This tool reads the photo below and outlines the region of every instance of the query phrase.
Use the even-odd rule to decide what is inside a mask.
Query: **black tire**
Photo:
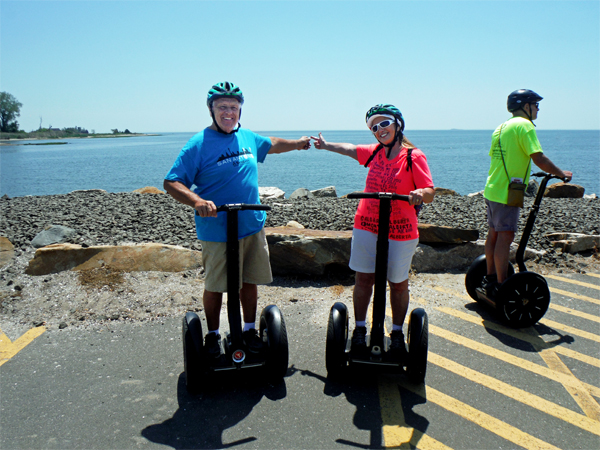
[[[346,349],[348,337],[348,313],[346,305],[340,302],[336,302],[331,308],[328,323],[326,343],[326,352],[325,356],[326,362],[326,368],[329,376],[334,377],[339,376],[347,366]]]
[[[499,314],[504,322],[509,326],[513,328],[522,328],[534,325],[544,316],[548,309],[550,301],[550,292],[546,281],[541,275],[531,272],[520,272],[509,277],[500,287],[497,296]]]
[[[428,317],[424,309],[420,308],[415,308],[410,315],[408,329],[408,356],[407,373],[411,382],[419,384],[424,383],[427,366],[428,344]]]
[[[204,356],[202,327],[198,315],[189,311],[183,319],[182,333],[184,368],[186,383],[186,387],[189,392],[194,394],[200,392],[206,373],[206,362]]]
[[[476,288],[480,287],[484,277],[487,273],[487,266],[485,254],[479,256],[473,261],[468,270],[465,279],[465,287],[470,297],[478,302],[481,302],[476,293]],[[515,273],[513,265],[509,262],[507,274],[507,278]]]
[[[278,307],[274,305],[270,305],[263,309],[260,318],[260,336],[264,340],[266,336],[266,364],[267,376],[274,381],[282,381],[287,372],[289,361],[289,353],[287,332],[285,322],[281,313]]]

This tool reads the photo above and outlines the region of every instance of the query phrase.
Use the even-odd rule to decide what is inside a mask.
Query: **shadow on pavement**
[[[251,435],[233,442],[224,443],[222,439],[223,432],[245,419],[264,396],[271,400],[277,400],[285,398],[287,394],[285,380],[276,385],[270,385],[259,379],[258,375],[240,377],[238,372],[211,378],[211,384],[207,388],[205,393],[198,395],[192,395],[187,392],[185,384],[185,376],[183,372],[178,379],[177,392],[179,409],[174,413],[173,417],[161,423],[149,426],[142,430],[141,435],[150,441],[177,449],[201,448],[206,449],[229,448],[256,440],[256,437]]]

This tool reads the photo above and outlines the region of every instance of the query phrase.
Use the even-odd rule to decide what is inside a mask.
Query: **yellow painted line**
[[[600,278],[600,274],[590,273],[586,273],[585,275],[594,277],[599,278]]]
[[[552,305],[551,303],[550,307],[557,311],[565,313],[582,318],[592,321],[600,323],[600,317],[595,315],[586,313],[569,308],[558,305]]]
[[[600,322],[600,317],[580,312],[575,310],[572,308],[566,308],[562,306],[550,303],[549,308],[565,313],[595,321]],[[600,305],[600,301],[596,300],[592,298],[571,293],[567,291],[563,291],[551,288],[550,287],[550,291],[563,295],[581,299],[583,300],[595,302]],[[471,297],[447,288],[439,287],[432,288],[437,291],[455,296],[470,301],[474,301]]]
[[[549,290],[554,293],[562,295],[567,297],[572,298],[578,299],[590,302],[595,304],[600,305],[600,300],[590,297],[574,293],[551,287],[549,287]]]
[[[502,394],[514,400],[552,416],[577,427],[590,433],[600,436],[600,425],[597,421],[540,397],[484,374],[461,365],[440,355],[433,353],[429,353],[428,361],[471,381]],[[429,398],[429,386],[426,390]]]
[[[581,330],[546,319],[542,319],[539,323],[564,331],[574,335],[598,342],[600,342],[600,336],[592,333]],[[457,297],[467,299],[473,301],[470,297],[447,288],[435,287],[434,290],[445,293],[457,296]],[[550,305],[551,308],[554,305]]]
[[[521,447],[531,450],[537,449],[540,450],[558,449],[558,448],[521,430],[472,407],[433,388],[428,385],[426,393],[426,400],[435,404],[467,420],[472,422],[489,431]],[[403,383],[402,386],[415,393],[422,396],[414,385]]]
[[[564,384],[565,388],[587,417],[600,422],[600,407],[587,389],[573,374],[567,366],[563,363],[555,352],[549,349],[542,349],[535,347],[539,354],[546,363],[550,369],[556,372],[562,373],[569,377],[573,381],[575,385],[570,385]]]
[[[554,280],[565,282],[572,284],[597,290],[600,290],[600,286],[594,284],[583,282],[576,280],[559,276],[546,274],[545,278],[555,279]]]
[[[394,447],[392,448],[409,449],[417,448],[421,450],[451,450],[451,448],[420,431],[406,424],[398,384],[388,377],[380,376],[378,380],[382,422],[383,424],[382,430],[385,448]]]
[[[600,398],[600,388],[587,384],[568,376],[563,373],[552,370],[546,367],[484,344],[430,324],[429,329],[430,333],[462,346],[489,356],[522,369],[544,377],[562,384],[576,388],[583,386],[592,394]]]
[[[491,330],[497,331],[517,339],[536,345],[545,345],[545,348],[551,348],[557,353],[588,364],[600,368],[600,359],[595,358],[572,350],[561,346],[554,345],[553,342],[545,342],[539,337],[534,337],[521,331],[512,329],[496,323],[481,319],[480,317],[469,314],[447,307],[440,307],[436,309],[460,319],[464,320]]]
[[[577,336],[600,343],[600,336],[589,332],[572,327],[547,319],[543,319],[538,322],[551,328],[557,329],[568,333]]]
[[[13,342],[0,330],[0,367],[35,339],[46,331],[46,327],[37,327],[29,330]]]

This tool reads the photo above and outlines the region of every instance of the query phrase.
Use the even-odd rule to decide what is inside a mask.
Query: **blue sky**
[[[211,123],[205,104],[206,93],[212,84],[227,80],[240,85],[246,98],[242,118],[243,126],[257,131],[294,130],[364,130],[364,114],[372,105],[383,102],[396,104],[405,116],[407,129],[493,129],[509,116],[505,108],[507,94],[518,88],[531,88],[544,97],[537,124],[540,129],[600,129],[600,1],[151,1],[1,1],[0,90],[11,93],[23,104],[18,124],[27,131],[50,125],[57,127],[80,126],[103,133],[115,128],[136,131],[196,131]]]

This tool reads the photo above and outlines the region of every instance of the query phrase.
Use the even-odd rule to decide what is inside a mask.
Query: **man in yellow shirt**
[[[516,181],[528,184],[531,161],[544,171],[568,180],[572,179],[572,172],[561,170],[544,154],[536,134],[533,120],[537,119],[541,97],[531,90],[521,89],[511,93],[508,97],[507,108],[514,116],[498,127],[493,134],[490,152],[491,162],[484,193],[487,209],[487,217],[489,229],[485,245],[487,273],[483,280],[483,285],[489,296],[494,296],[498,286],[505,281],[507,275],[510,247],[517,231],[520,208],[507,205],[509,182]]]

